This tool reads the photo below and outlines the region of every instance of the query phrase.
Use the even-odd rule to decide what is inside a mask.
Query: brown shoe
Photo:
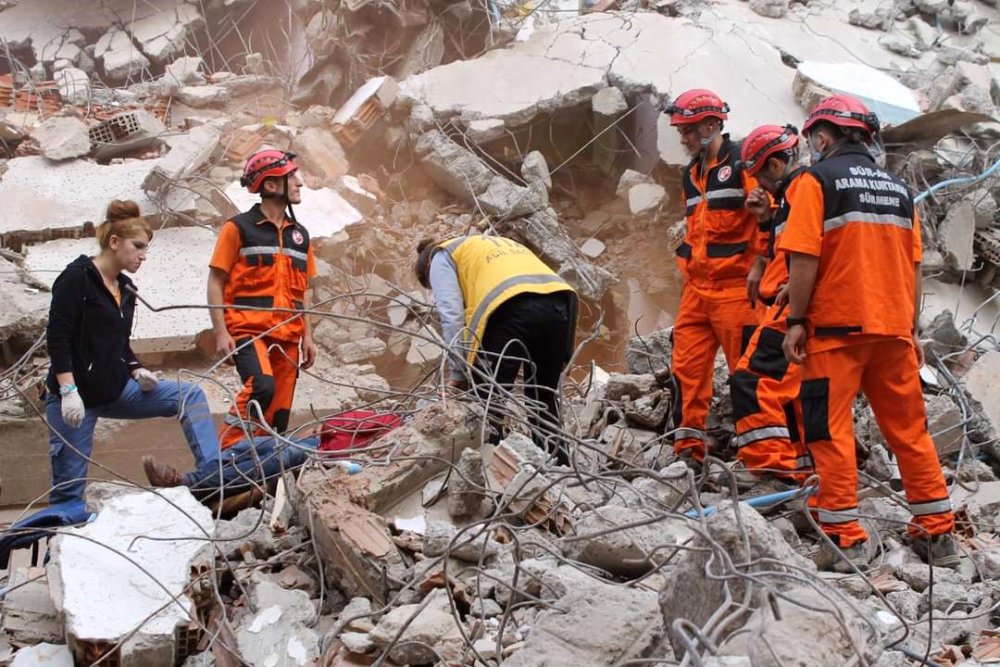
[[[175,487],[183,485],[183,479],[181,474],[174,468],[168,464],[157,461],[153,456],[144,456],[142,460],[145,474],[151,486],[155,488]]]

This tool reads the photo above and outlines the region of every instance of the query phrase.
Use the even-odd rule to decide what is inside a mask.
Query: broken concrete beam
[[[481,207],[484,212],[502,219],[529,215],[545,209],[548,205],[548,191],[544,184],[531,183],[528,187],[517,185],[493,170],[475,154],[455,142],[443,131],[434,130],[419,136],[415,149],[428,176],[445,191],[468,204]]]
[[[179,102],[188,106],[199,109],[206,108],[222,108],[227,104],[230,98],[230,94],[227,88],[217,85],[204,85],[200,86],[184,86],[178,89],[176,96]]]
[[[91,143],[88,133],[87,125],[75,117],[53,117],[45,121],[33,131],[32,135],[38,142],[43,156],[50,160],[59,161],[77,158],[87,155],[91,149]]]
[[[510,220],[498,224],[498,229],[503,233],[509,233],[524,240],[544,261],[555,269],[557,273],[574,287],[581,297],[598,302],[616,279],[610,272],[593,264],[582,254],[559,221],[554,209],[548,208],[541,212],[535,213],[527,217]]]
[[[778,575],[788,566],[807,571],[815,571],[814,564],[797,553],[787,542],[777,527],[771,525],[755,510],[744,503],[735,504],[728,500],[717,507],[718,511],[706,519],[703,525],[708,535],[698,535],[678,557],[677,567],[659,596],[665,625],[669,627],[678,619],[684,619],[700,629],[715,616],[719,607],[734,599],[743,599],[747,586],[759,585],[739,577],[739,571],[767,570],[773,574],[757,574],[767,578],[769,585],[781,588],[791,587],[790,580]],[[735,567],[737,571],[732,577],[706,578],[704,573],[714,563],[723,568]],[[687,649],[677,636],[670,636],[676,655],[682,655]],[[763,558],[767,565],[737,565],[745,563],[760,563]],[[734,564],[722,567],[721,562]]]
[[[541,591],[555,600],[553,606],[537,613],[529,636],[521,647],[502,663],[507,667],[534,667],[584,665],[591,667],[610,667],[631,662],[652,654],[671,662],[670,648],[661,646],[664,629],[663,620],[658,616],[656,594],[651,591],[605,583],[588,576],[572,566],[562,566],[541,572]]]
[[[55,606],[64,616],[67,641],[78,662],[89,662],[122,642],[116,650],[119,665],[127,667],[156,664],[175,664],[185,657],[177,642],[178,628],[196,627],[197,609],[192,595],[191,576],[211,559],[214,524],[209,510],[193,498],[187,487],[160,489],[158,493],[125,494],[107,502],[94,521],[82,527],[66,529],[50,541],[47,571]],[[142,539],[154,535],[157,539]]]
[[[314,665],[319,656],[320,637],[312,627],[316,623],[317,611],[313,602],[303,590],[287,590],[270,581],[264,580],[255,580],[250,591],[250,606],[252,613],[246,616],[236,629],[236,636],[241,658],[251,666],[276,665],[300,666]]]
[[[64,641],[63,628],[59,614],[52,601],[44,568],[18,568],[7,579],[4,587],[10,590],[3,599],[2,606],[3,617],[2,630],[7,639],[19,645],[44,643],[58,643]]]
[[[466,448],[462,452],[454,469],[449,483],[448,494],[448,511],[454,517],[477,516],[481,511],[486,491],[486,480],[482,456],[478,449]]]

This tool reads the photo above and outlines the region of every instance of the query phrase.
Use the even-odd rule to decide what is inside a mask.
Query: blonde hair
[[[109,250],[110,237],[114,235],[120,238],[130,238],[135,236],[140,232],[144,232],[152,241],[153,233],[152,228],[146,219],[140,215],[139,205],[135,201],[129,200],[112,200],[108,205],[105,221],[99,225],[96,231],[97,240],[102,250]]]

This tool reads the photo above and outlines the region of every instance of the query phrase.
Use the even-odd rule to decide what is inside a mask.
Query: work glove
[[[61,397],[61,415],[64,423],[72,428],[77,428],[81,425],[85,415],[85,408],[79,392],[75,390]]]
[[[139,384],[141,391],[146,392],[155,389],[158,383],[158,378],[154,373],[144,368],[140,368],[133,372],[133,377]]]

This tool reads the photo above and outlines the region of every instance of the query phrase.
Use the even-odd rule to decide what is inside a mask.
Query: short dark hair
[[[844,128],[827,121],[818,121],[810,132],[825,131],[839,142],[842,141],[847,143],[866,144],[870,142],[870,134],[866,131],[859,128]]]
[[[414,271],[419,283],[425,288],[430,289],[430,277],[429,279],[431,258],[437,249],[438,243],[432,239],[423,239],[418,244],[416,249],[417,257],[414,266]]]

